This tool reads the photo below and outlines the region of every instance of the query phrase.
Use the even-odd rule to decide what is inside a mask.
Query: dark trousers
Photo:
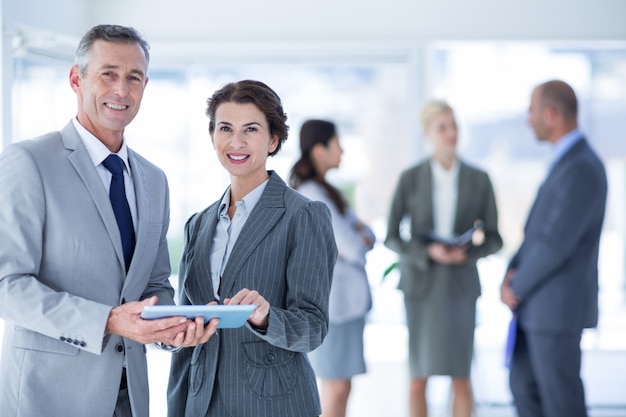
[[[132,413],[130,401],[127,384],[126,373],[126,369],[124,368],[121,379],[118,397],[113,417],[132,417]]]
[[[581,357],[580,341],[582,333],[574,334],[562,334],[558,335],[546,333],[530,332],[518,328],[511,366],[510,375],[510,385],[518,415],[522,417],[587,417],[583,385],[580,377]]]

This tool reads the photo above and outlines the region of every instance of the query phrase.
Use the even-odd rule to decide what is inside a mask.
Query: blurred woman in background
[[[424,161],[402,173],[392,201],[385,245],[399,254],[400,279],[399,286],[404,294],[409,341],[410,390],[409,399],[410,417],[423,417],[427,415],[426,388],[428,376],[443,375],[452,377],[453,401],[453,417],[470,417],[473,410],[473,397],[470,382],[470,371],[473,352],[476,304],[481,291],[476,261],[501,249],[502,241],[498,231],[496,202],[490,179],[486,173],[461,161],[457,155],[458,130],[453,110],[446,102],[432,101],[423,106],[421,119],[424,135],[432,144],[433,154]],[[474,236],[471,240],[455,243],[449,242],[466,232]],[[406,221],[410,231],[408,239],[400,230]],[[479,229],[473,230],[476,224],[482,225]]]
[[[338,249],[338,258],[334,271],[330,294],[329,318],[330,322],[328,335],[320,347],[308,354],[317,376],[321,380],[322,417],[345,417],[351,386],[351,377],[366,372],[363,343],[363,335],[366,315],[371,307],[371,296],[369,284],[365,269],[366,253],[374,246],[375,236],[371,229],[357,218],[342,193],[325,179],[328,171],[339,167],[343,151],[341,147],[335,124],[325,120],[308,120],[302,126],[300,132],[300,142],[301,156],[292,169],[290,180],[290,185],[302,194],[313,200],[324,202],[330,209],[334,234]]]

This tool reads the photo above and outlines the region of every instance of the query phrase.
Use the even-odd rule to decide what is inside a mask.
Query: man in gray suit
[[[603,165],[584,137],[577,124],[577,100],[573,89],[563,81],[554,80],[541,84],[533,90],[529,112],[529,123],[539,140],[550,142],[553,147],[554,155],[549,174],[539,190],[525,227],[524,241],[510,263],[501,288],[501,300],[510,307],[517,317],[517,332],[511,360],[510,384],[517,410],[521,417],[576,417],[587,416],[583,385],[580,377],[581,355],[580,342],[583,328],[596,327],[598,319],[598,272],[597,268],[599,244],[606,203],[607,181]]]
[[[143,307],[157,303],[172,305],[174,292],[169,282],[170,270],[166,234],[169,223],[169,198],[166,177],[161,170],[127,147],[123,132],[137,113],[147,81],[148,45],[133,28],[101,24],[91,29],[81,40],[69,79],[78,101],[78,115],[60,131],[8,146],[0,158],[0,315],[6,322],[0,366],[0,415],[20,417],[96,417],[127,416],[144,417],[149,415],[147,366],[144,343],[158,342],[179,346],[204,343],[215,330],[216,322],[204,327],[201,322],[175,318],[147,321],[139,317]],[[126,223],[122,223],[114,201],[125,205]],[[111,158],[119,164],[117,170],[104,167]]]

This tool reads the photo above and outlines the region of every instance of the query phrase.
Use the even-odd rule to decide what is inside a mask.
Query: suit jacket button
[[[73,339],[69,338],[66,338],[65,340],[66,342],[71,344],[73,343]]]
[[[63,341],[63,342],[67,339],[63,336],[62,335],[59,339],[61,340],[59,341]]]
[[[86,348],[86,342],[82,341],[80,342],[80,346],[84,348],[85,346]]]
[[[118,353],[122,353],[124,350],[124,348],[122,344],[117,344],[115,348]]]
[[[265,359],[265,360],[267,364],[272,364],[275,360],[275,356],[272,354],[268,354]]]
[[[77,340],[74,340],[73,343],[73,344],[77,346],[81,343]]]

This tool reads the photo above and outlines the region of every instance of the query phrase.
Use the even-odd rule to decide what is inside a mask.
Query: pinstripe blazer
[[[270,170],[270,179],[262,195],[243,228],[224,270],[221,282],[221,298],[231,297],[243,288],[255,289],[271,304],[267,331],[258,331],[247,324],[239,329],[221,329],[205,344],[173,353],[168,390],[168,411],[170,417],[193,417],[206,416],[210,407],[211,415],[228,415],[241,417],[318,416],[321,412],[315,376],[305,354],[321,344],[327,332],[328,322],[328,303],[333,269],[337,255],[329,210],[324,203],[311,201],[289,188],[277,174]],[[185,226],[185,246],[181,262],[179,286],[180,304],[205,304],[215,300],[210,273],[210,251],[217,222],[220,199],[205,210],[192,216]]]

